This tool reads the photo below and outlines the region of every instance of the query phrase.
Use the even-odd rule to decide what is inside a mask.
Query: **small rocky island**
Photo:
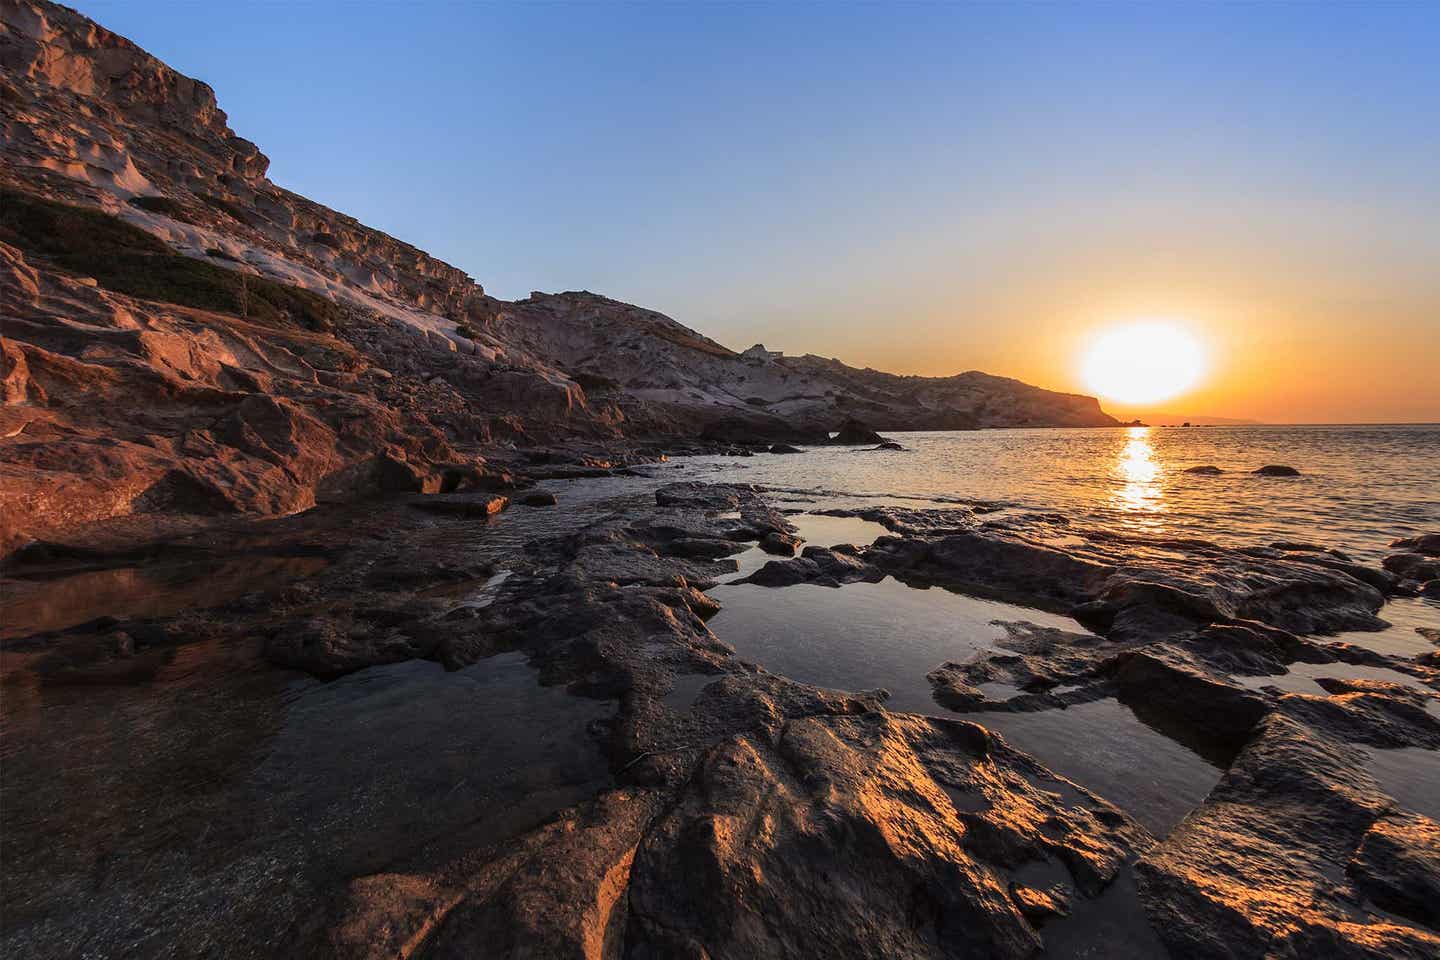
[[[70,9],[36,0],[0,0],[0,311],[0,557],[0,678],[4,718],[0,945],[12,956],[630,957],[1434,957],[1440,954],[1440,835],[1432,797],[1406,790],[1379,757],[1431,764],[1440,745],[1440,632],[1416,630],[1426,652],[1385,652],[1338,637],[1384,629],[1387,604],[1440,591],[1440,533],[1398,540],[1380,567],[1319,544],[1287,542],[1241,547],[1091,529],[1063,515],[976,503],[820,509],[884,528],[870,543],[805,543],[792,500],[752,484],[685,480],[685,455],[775,456],[843,445],[858,457],[911,457],[885,430],[1116,425],[1094,401],[975,372],[944,378],[902,377],[754,347],[739,354],[660,314],[583,292],[497,301],[455,267],[268,182],[265,156],[230,130],[212,92]],[[1073,631],[1014,619],[992,651],[932,665],[930,714],[890,711],[886,689],[829,690],[771,672],[716,635],[717,584],[739,581],[767,595],[890,580],[1071,617]],[[1168,834],[1011,744],[994,718],[1063,713],[1113,701],[1215,765],[1216,785]],[[1301,691],[1282,681],[1303,668],[1318,686]]]

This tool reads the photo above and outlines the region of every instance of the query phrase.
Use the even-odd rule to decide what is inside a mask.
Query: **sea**
[[[1083,526],[1170,538],[1200,538],[1234,546],[1284,541],[1316,543],[1371,560],[1383,556],[1394,539],[1440,529],[1440,424],[1012,429],[886,433],[905,447],[904,452],[815,446],[801,455],[706,459],[705,473],[826,497],[925,506],[979,500],[1062,513]],[[1291,466],[1301,473],[1295,477],[1266,477],[1252,472],[1267,465]],[[1188,473],[1189,467],[1217,466],[1218,475]]]

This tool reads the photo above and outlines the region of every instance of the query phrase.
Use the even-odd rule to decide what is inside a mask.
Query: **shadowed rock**
[[[1440,931],[1440,824],[1424,816],[1398,813],[1378,819],[1366,833],[1347,868],[1348,872],[1362,891],[1381,908]]]
[[[869,427],[857,420],[852,418],[845,421],[835,436],[829,439],[832,444],[854,446],[879,444],[886,442],[885,438]]]
[[[1429,533],[1413,537],[1395,540],[1390,545],[1391,547],[1432,557],[1440,557],[1440,533]]]

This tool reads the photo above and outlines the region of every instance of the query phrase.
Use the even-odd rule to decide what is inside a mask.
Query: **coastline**
[[[1025,512],[999,521],[974,509],[874,507],[867,516],[892,532],[866,547],[802,546],[779,504],[746,486],[674,481],[676,463],[657,463],[630,476],[550,481],[558,506],[505,508],[519,528],[487,551],[491,494],[449,495],[442,502],[483,504],[465,515],[415,509],[417,496],[205,531],[138,552],[148,564],[203,566],[205,557],[306,557],[324,564],[306,578],[202,612],[95,622],[6,645],[7,807],[49,849],[16,849],[6,860],[62,877],[50,886],[7,869],[7,944],[26,953],[99,936],[159,956],[225,942],[233,953],[297,948],[319,956],[462,955],[505,936],[506,953],[667,954],[701,945],[713,955],[789,956],[788,942],[823,952],[884,942],[920,956],[978,949],[1015,957],[1058,942],[1188,956],[1199,938],[1242,951],[1301,929],[1345,955],[1421,956],[1436,948],[1424,902],[1409,900],[1395,872],[1411,868],[1376,852],[1423,838],[1424,818],[1398,809],[1368,772],[1356,745],[1440,747],[1440,652],[1406,659],[1302,634],[1374,626],[1399,578],[1310,549],[1236,551],[1188,541],[1155,545],[1093,530],[1067,548],[1047,544],[1054,518]],[[720,605],[703,591],[734,577],[735,556],[763,544],[778,555],[747,578],[784,603],[784,584],[898,580],[979,592],[1077,615],[1095,633],[1019,629],[1008,648],[932,672],[937,708],[930,716],[888,712],[883,691],[843,693],[793,681],[743,659],[704,625]],[[1219,784],[1170,836],[1154,835],[1123,810],[1043,766],[982,726],[989,715],[1061,710],[1112,698],[1226,759]],[[134,754],[136,769],[54,777],[79,759],[41,734],[119,695],[121,725],[160,718],[205,775],[164,780],[173,751]],[[1282,673],[1295,661],[1333,665],[1330,696],[1250,688],[1236,679]],[[1234,903],[1216,879],[1264,875],[1269,890],[1330,889],[1289,902],[1283,926],[1264,903]],[[82,895],[95,826],[117,823],[100,889]],[[1347,663],[1382,668],[1420,681],[1416,686],[1342,678]],[[929,925],[892,910],[899,895],[927,889]],[[134,550],[69,558],[93,569],[137,562]],[[21,557],[22,573],[54,572],[65,551]],[[114,775],[147,797],[138,807],[98,785]],[[201,828],[238,819],[255,827],[246,840]],[[1291,840],[1282,856],[1254,845],[1276,830]],[[181,706],[199,684],[210,705],[193,718]],[[1000,677],[1018,690],[1000,702],[979,691]],[[61,711],[28,735],[29,723],[42,701]],[[1347,859],[1355,863],[1345,884],[1317,879]],[[256,856],[282,865],[280,874],[253,871]],[[490,720],[466,711],[510,703]],[[225,889],[224,909],[196,889]],[[1356,897],[1384,911],[1355,914]],[[93,830],[56,829],[91,818]],[[527,517],[550,529],[532,537]]]
[[[44,0],[0,3],[0,729],[0,951],[22,957],[552,957],[643,960],[841,957],[1436,958],[1440,944],[1440,429],[1244,426],[1167,429],[1120,424],[1093,398],[981,372],[913,377],[755,345],[741,352],[658,312],[582,290],[497,299],[463,270],[269,180],[267,156],[232,130],[213,90],[75,11]],[[854,274],[869,331],[899,340],[909,299],[836,260],[827,269]],[[756,301],[718,264],[704,292],[696,316]],[[1147,360],[1145,345],[1122,337],[1114,356],[1123,382]],[[913,349],[965,342],[937,318]]]

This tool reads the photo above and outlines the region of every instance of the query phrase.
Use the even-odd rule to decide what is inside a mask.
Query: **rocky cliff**
[[[268,181],[266,156],[230,129],[213,91],[68,8],[36,0],[0,0],[0,309],[5,323],[0,348],[0,552],[23,539],[101,518],[151,513],[282,513],[383,488],[426,491],[497,482],[484,457],[497,445],[582,436],[600,439],[775,436],[817,439],[855,415],[882,429],[1113,424],[1095,402],[973,372],[950,378],[898,377],[818,358],[735,352],[663,315],[587,293],[541,294],[513,303],[493,299],[460,269]]]

